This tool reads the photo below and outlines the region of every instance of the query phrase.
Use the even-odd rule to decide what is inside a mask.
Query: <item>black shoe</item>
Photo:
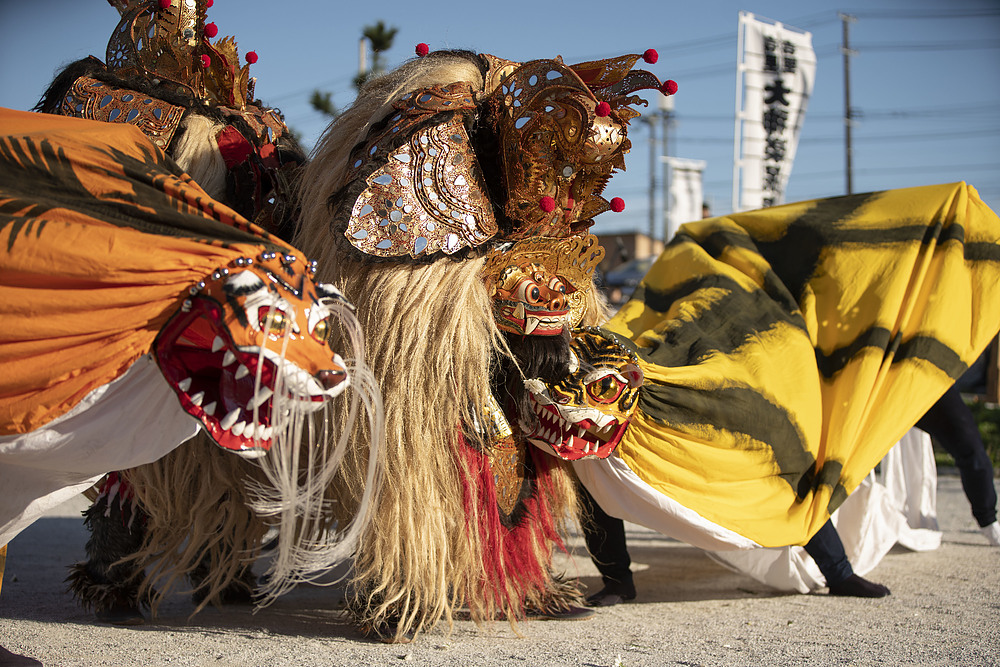
[[[587,597],[586,602],[589,607],[601,607],[612,606],[626,602],[635,599],[636,595],[634,584],[630,583],[622,583],[617,582],[606,584],[604,588],[592,595]]]
[[[855,574],[853,574],[845,580],[834,584],[829,585],[829,594],[836,596],[843,596],[869,598],[880,598],[885,597],[891,594],[890,590],[884,585],[869,581]]]
[[[541,609],[529,608],[525,609],[525,618],[532,620],[583,620],[594,616],[596,612],[593,609],[572,605],[567,608],[545,608]]]

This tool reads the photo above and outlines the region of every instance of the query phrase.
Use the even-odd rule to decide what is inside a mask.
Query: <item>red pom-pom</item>
[[[612,211],[618,213],[622,212],[625,208],[625,203],[623,199],[619,197],[616,197],[610,200],[610,207]]]
[[[256,63],[258,59],[258,56],[255,51],[250,51],[245,54],[245,59],[247,63],[252,64]]]
[[[201,55],[200,59],[201,61],[202,67],[207,68],[211,66],[211,57],[208,55]]]
[[[605,117],[610,114],[611,108],[609,104],[605,101],[601,101],[596,105],[595,112],[598,117]]]
[[[209,38],[214,38],[218,33],[218,26],[214,23],[207,23],[204,28],[204,35]]]
[[[211,8],[214,4],[214,0],[205,0],[205,4],[206,8]]]
[[[643,53],[642,57],[645,62],[651,64],[655,64],[658,60],[658,52],[654,49],[648,49]]]
[[[550,196],[544,196],[539,200],[539,205],[542,210],[547,213],[554,211],[556,206],[554,198]]]
[[[159,0],[158,4],[161,10],[162,9],[166,9],[170,7],[172,2],[172,0]]]
[[[661,85],[660,91],[665,95],[672,95],[676,93],[678,89],[678,85],[674,80],[668,80]]]
[[[422,57],[426,56],[429,52],[429,46],[425,43],[420,43],[416,45],[415,52],[417,56]]]

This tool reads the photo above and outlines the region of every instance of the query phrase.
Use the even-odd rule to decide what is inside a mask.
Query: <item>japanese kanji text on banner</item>
[[[733,208],[736,212],[782,204],[794,158],[799,135],[815,77],[816,61],[810,33],[761,18],[747,12],[740,12],[738,41],[739,47],[737,76],[734,157]]]

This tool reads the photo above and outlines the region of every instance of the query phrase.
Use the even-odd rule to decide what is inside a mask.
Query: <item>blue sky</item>
[[[972,183],[995,211],[1000,209],[1000,5],[996,0],[871,0],[847,4],[819,1],[712,1],[637,0],[624,5],[587,0],[565,4],[507,0],[487,8],[482,2],[462,4],[437,0],[368,2],[216,0],[208,15],[223,35],[234,35],[242,53],[254,49],[260,60],[251,68],[260,98],[280,109],[310,147],[327,124],[322,115],[311,110],[308,99],[313,88],[333,92],[335,104],[346,106],[354,96],[351,81],[358,67],[358,41],[362,28],[380,19],[399,29],[393,49],[386,54],[390,67],[412,57],[415,44],[426,41],[432,48],[468,48],[519,61],[561,55],[570,63],[657,48],[661,60],[648,69],[679,84],[669,144],[671,156],[706,160],[705,189],[714,214],[725,213],[731,209],[737,15],[744,10],[812,32],[818,62],[816,80],[787,194],[788,202],[844,194],[843,71],[839,11],[858,17],[850,26],[852,106],[861,114],[854,132],[854,188],[856,192],[965,180]],[[101,57],[119,14],[104,0],[0,0],[0,106],[30,110],[60,65],[91,54]],[[648,133],[636,120],[630,134],[634,144],[627,173],[614,177],[605,195],[625,198],[626,212],[599,216],[595,232],[606,233],[648,228]]]

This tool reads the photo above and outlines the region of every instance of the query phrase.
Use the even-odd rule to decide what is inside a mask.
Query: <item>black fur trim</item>
[[[137,552],[142,546],[145,530],[145,514],[137,505],[118,496],[110,499],[106,496],[100,496],[83,514],[85,527],[91,532],[85,547],[87,561],[70,567],[70,574],[66,581],[70,584],[70,591],[84,607],[99,610],[106,609],[116,604],[129,603],[138,606],[138,589],[144,574],[133,562],[122,563],[118,561]]]
[[[506,341],[524,375],[523,379],[511,359],[500,359],[496,366],[496,371],[492,379],[494,394],[505,412],[511,425],[516,427],[519,419],[531,426],[537,424],[537,417],[531,408],[528,390],[524,387],[524,378],[537,378],[550,382],[557,382],[569,375],[571,334],[566,329],[560,336],[521,336],[505,333]]]

